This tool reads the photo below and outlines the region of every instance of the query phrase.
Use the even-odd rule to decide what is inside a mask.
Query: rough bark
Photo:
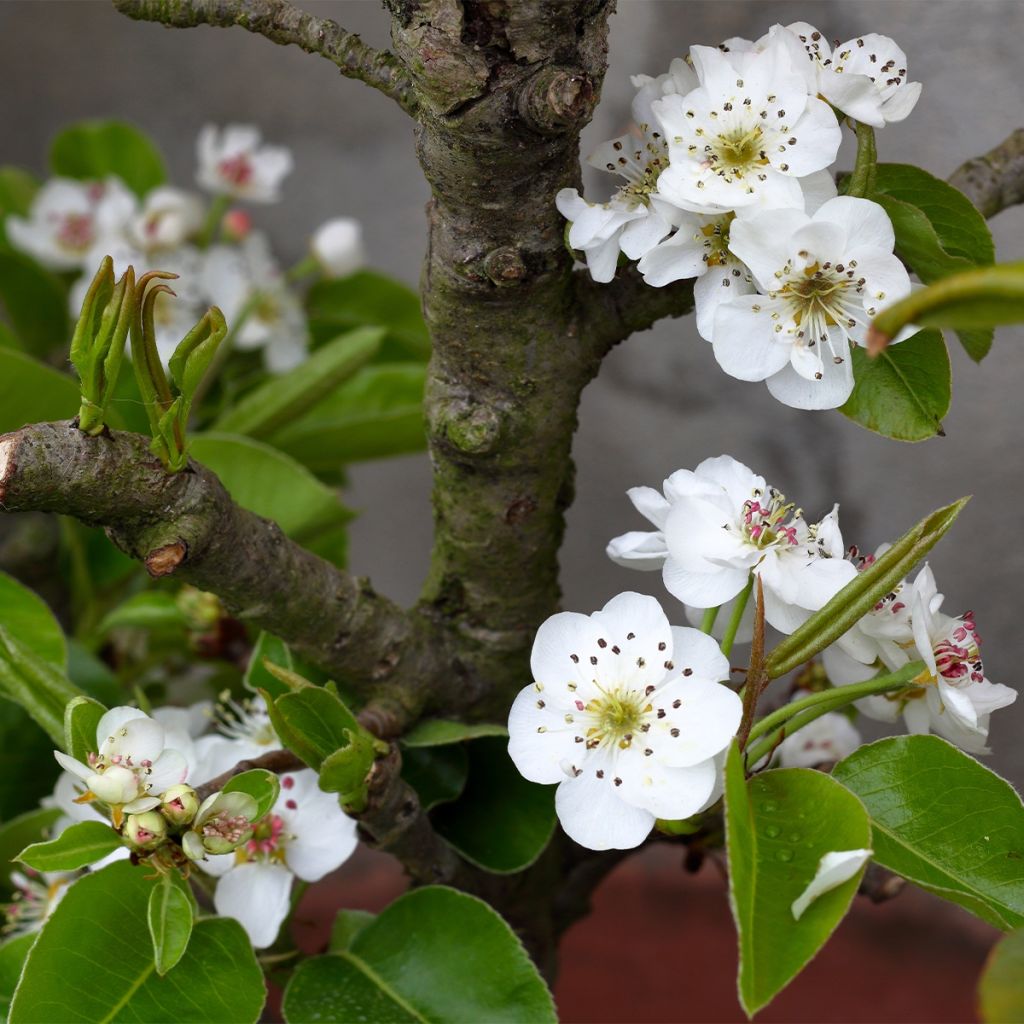
[[[948,182],[964,192],[985,217],[991,217],[1009,207],[1024,202],[1024,128],[1019,128],[1001,143],[985,154],[967,161],[953,173]]]

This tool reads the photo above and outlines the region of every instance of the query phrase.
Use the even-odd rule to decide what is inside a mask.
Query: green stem
[[[852,122],[857,138],[857,153],[854,169],[847,182],[845,194],[856,197],[869,197],[875,192],[877,157],[874,130],[871,126],[858,122]]]
[[[211,203],[204,223],[196,239],[198,246],[203,249],[207,248],[216,240],[224,216],[230,206],[231,198],[225,194],[221,194],[214,197]]]
[[[885,674],[863,682],[819,692],[787,704],[761,719],[751,730],[749,740],[753,741],[765,736],[761,743],[748,747],[747,764],[755,764],[780,741],[824,714],[837,710],[865,697],[906,688],[924,669],[924,663],[916,660],[893,673]]]
[[[728,657],[731,651],[734,641],[754,584],[754,575],[751,574],[745,587],[738,595],[720,646],[723,654]]]
[[[287,271],[284,276],[289,283],[293,283],[303,277],[315,274],[320,275],[321,271],[320,263],[314,255],[310,254],[305,257],[298,262]]]
[[[720,610],[720,606],[716,606],[705,610],[700,629],[704,633],[710,635],[712,631],[714,624]]]

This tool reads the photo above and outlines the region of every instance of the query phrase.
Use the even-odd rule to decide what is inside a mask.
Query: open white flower
[[[2,908],[6,922],[2,930],[5,941],[17,937],[38,932],[49,918],[77,876],[77,872],[39,872],[26,867],[24,871],[11,871],[10,882],[14,892],[13,900]]]
[[[209,299],[222,309],[232,329],[235,347],[243,350],[262,349],[265,364],[271,372],[285,372],[303,362],[307,351],[307,325],[300,300],[289,287],[286,279],[271,253],[267,238],[259,232],[251,232],[240,245],[214,245],[206,253],[203,278]]]
[[[893,253],[894,235],[892,224],[882,207],[866,199],[842,196],[824,203],[812,216],[798,210],[767,210],[735,221],[730,232],[730,249],[751,271],[760,294],[737,297],[718,306],[711,334],[716,358],[726,373],[746,381],[767,380],[770,393],[786,404],[805,409],[833,408],[845,403],[854,387],[849,345],[864,344],[869,323],[880,308],[908,295],[911,287],[906,269]]]
[[[862,741],[860,734],[847,715],[837,712],[830,712],[816,719],[785,738],[776,750],[773,760],[781,767],[802,767],[811,768],[834,763],[849,755],[861,745]],[[793,699],[801,697],[804,693],[797,693]]]
[[[795,22],[783,28],[777,25],[755,47],[763,45],[771,38],[778,38],[787,45],[795,66],[803,72],[813,93],[819,94],[833,106],[856,120],[875,127],[904,120],[915,107],[921,92],[922,84],[908,80],[906,55],[891,38],[873,32],[836,44],[834,49],[815,27],[805,22]]]
[[[116,707],[105,713],[97,725],[97,751],[88,753],[87,765],[60,751],[53,752],[62,767],[85,782],[89,792],[112,808],[116,820],[122,813],[141,813],[159,806],[161,794],[169,787],[185,781],[187,770],[187,761],[179,751],[165,747],[165,731],[162,725],[138,709],[129,707]]]
[[[703,810],[715,792],[717,772],[715,757],[726,747],[738,728],[742,710],[738,696],[719,681],[729,678],[729,665],[712,639],[696,630],[670,626],[658,602],[652,597],[623,592],[591,616],[566,611],[550,617],[537,632],[530,661],[535,682],[521,690],[509,716],[509,754],[524,778],[543,784],[559,783],[555,807],[565,833],[590,849],[627,849],[640,845],[659,817],[680,820]]]
[[[311,240],[311,251],[326,275],[333,277],[342,277],[350,275],[361,268],[365,262],[365,252],[362,239],[362,229],[359,221],[352,218],[342,217],[328,220],[317,229]]]
[[[799,510],[765,480],[728,455],[705,460],[694,470],[677,470],[664,483],[664,496],[651,488],[634,488],[628,493],[635,506],[659,529],[651,533],[634,532],[612,540],[607,554],[620,564],[646,568],[662,568],[666,589],[685,604],[700,609],[723,606],[737,596],[747,584],[751,571],[760,577],[764,587],[766,619],[776,627],[788,633],[812,611],[817,610],[857,574],[855,568],[845,560],[835,509],[818,524],[808,525]]]
[[[261,132],[254,126],[232,124],[220,129],[213,125],[206,125],[200,132],[197,142],[198,165],[197,180],[200,185],[211,192],[256,202],[274,202],[278,200],[281,182],[293,168],[292,154],[287,148],[261,145]]]
[[[195,194],[169,186],[162,186],[154,189],[146,195],[140,212],[131,218],[127,226],[127,235],[132,244],[148,254],[163,250],[172,250],[181,246],[202,227],[204,216],[202,201]]]
[[[693,46],[690,53],[701,85],[684,96],[668,95],[653,103],[654,112],[662,126],[669,153],[669,165],[659,179],[659,190],[666,200],[683,209],[707,212],[736,210],[748,206],[800,208],[804,202],[798,179],[826,168],[836,157],[842,133],[830,106],[809,93],[805,78],[793,67],[786,45],[775,41],[761,52],[727,53],[711,47]]]
[[[201,784],[223,773],[242,760],[251,760],[271,751],[281,749],[282,745],[271,723],[264,698],[258,695],[239,701],[230,698],[230,694],[225,693],[213,711],[215,731],[196,740],[195,745],[197,765],[193,778],[194,783]]]
[[[794,919],[798,921],[816,899],[853,878],[865,865],[873,853],[869,848],[844,851],[834,851],[827,853],[821,857],[815,876],[801,895],[793,902],[791,909]]]
[[[51,179],[43,185],[33,199],[27,219],[11,215],[6,221],[7,236],[13,245],[31,255],[45,266],[57,270],[87,269],[91,274],[96,269],[90,258],[95,247],[109,244],[120,237],[136,208],[136,199],[119,178],[109,177],[101,182],[85,182],[62,178]]]
[[[281,793],[271,813],[258,824],[251,839],[232,854],[211,857],[200,863],[201,869],[219,877],[213,901],[219,915],[235,918],[244,927],[254,947],[264,948],[272,944],[289,911],[292,878],[314,883],[341,865],[358,846],[355,821],[342,813],[336,795],[325,793],[318,788],[316,773],[310,769],[281,776]]]

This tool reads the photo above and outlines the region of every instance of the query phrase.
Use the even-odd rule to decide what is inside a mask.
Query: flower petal
[[[242,925],[254,947],[260,949],[271,946],[290,910],[291,872],[282,865],[264,862],[248,862],[236,866],[218,881],[214,896],[214,905],[219,915],[235,919]]]
[[[772,300],[756,294],[734,298],[718,307],[713,323],[712,336],[715,358],[724,371],[739,380],[756,381],[768,379],[784,369],[790,362],[792,346],[788,338],[774,335],[771,318]]]
[[[579,776],[562,782],[556,791],[555,804],[558,819],[565,833],[577,843],[592,850],[631,849],[640,845],[652,830],[656,816],[647,810],[631,805],[617,795],[609,764],[592,769],[588,760],[588,769]],[[604,778],[596,778],[597,769],[605,772]]]
[[[853,389],[853,379],[851,358],[844,358],[842,363],[836,365],[830,357],[823,361],[822,380],[808,380],[796,372],[792,365],[786,366],[777,373],[767,378],[767,389],[776,399],[794,408],[811,410],[837,408],[847,401]]]
[[[814,877],[805,890],[792,904],[792,913],[795,920],[799,920],[813,902],[819,897],[853,878],[864,867],[874,851],[867,849],[845,851],[837,851],[826,853],[821,859]]]
[[[719,683],[694,678],[677,678],[653,696],[652,702],[657,710],[666,712],[664,716],[656,719],[647,735],[648,742],[655,749],[658,759],[674,767],[691,767],[710,760],[727,747],[737,731],[742,715],[742,702],[734,691]]]
[[[613,562],[626,568],[648,571],[662,569],[667,553],[663,532],[632,531],[610,540],[605,552]]]

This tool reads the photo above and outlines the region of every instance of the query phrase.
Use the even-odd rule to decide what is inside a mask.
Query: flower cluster
[[[8,216],[5,226],[10,243],[52,270],[82,272],[70,294],[71,310],[77,314],[96,266],[109,254],[118,276],[129,266],[158,268],[179,275],[175,296],[161,295],[154,306],[157,344],[164,360],[212,302],[221,307],[233,329],[233,345],[240,350],[261,350],[267,370],[281,373],[303,361],[307,348],[307,329],[302,304],[264,234],[253,228],[249,212],[230,203],[271,203],[279,198],[281,184],[292,168],[292,155],[288,149],[264,145],[257,128],[232,124],[221,130],[209,125],[199,134],[197,183],[215,197],[208,205],[199,194],[162,184],[138,199],[119,178],[111,176],[101,181],[82,181],[57,177],[46,182],[35,195],[27,217]],[[316,270],[329,276],[345,276],[360,268],[364,258],[359,223],[343,217],[323,224],[311,238],[311,260],[299,265],[299,271]]]
[[[852,393],[851,345],[864,344],[868,324],[879,308],[910,293],[908,273],[895,255],[893,226],[883,208],[867,199],[837,195],[830,168],[841,142],[840,115],[876,127],[905,118],[916,104],[921,85],[908,81],[906,56],[890,38],[871,34],[831,47],[815,27],[802,22],[775,26],[757,42],[733,38],[717,47],[695,46],[659,77],[636,76],[633,115],[638,132],[602,144],[588,162],[626,180],[607,203],[586,202],[573,188],[558,192],[557,207],[570,222],[568,244],[583,255],[595,281],[611,281],[621,255],[635,261],[646,282],[655,287],[693,278],[697,327],[726,373],[743,380],[764,381],[775,398],[797,408],[820,409],[841,406]]]
[[[161,871],[197,868],[217,879],[213,902],[219,914],[239,920],[258,949],[272,944],[289,911],[292,880],[315,882],[347,860],[357,845],[355,822],[343,813],[336,797],[319,789],[316,773],[306,769],[280,776],[280,795],[268,814],[260,816],[255,798],[242,791],[217,791],[201,800],[197,789],[240,763],[281,747],[261,698],[235,702],[227,699],[213,710],[207,701],[188,709],[160,708],[150,716],[135,708],[119,707],[107,712],[98,723],[96,749],[83,763],[58,751],[54,755],[65,770],[47,804],[64,812],[53,829],[56,835],[79,820],[110,822],[120,833],[125,845],[92,866],[96,869],[113,860],[134,855]],[[22,896],[8,909],[9,928],[24,931],[40,928],[73,875],[39,879],[27,876],[15,882]]]
[[[635,507],[656,527],[656,531],[628,533],[611,540],[606,553],[618,564],[637,569],[660,569],[667,590],[687,605],[691,621],[701,621],[705,611],[742,596],[750,578],[758,577],[763,585],[765,621],[785,635],[793,632],[875,559],[844,545],[836,506],[817,523],[808,523],[800,510],[760,476],[727,455],[703,461],[694,471],[678,470],[665,481],[662,493],[645,486],[627,492]],[[973,612],[954,618],[939,612],[941,602],[930,567],[924,566],[913,584],[901,583],[822,656],[830,682],[840,685],[868,680],[882,669],[895,670],[920,659],[926,666],[913,689],[864,698],[857,705],[866,716],[893,723],[902,715],[911,732],[933,731],[971,752],[985,753],[990,713],[1015,701],[1017,691],[985,679]],[[850,733],[832,718],[828,741],[848,753]],[[799,746],[795,743],[781,755],[795,764]]]

